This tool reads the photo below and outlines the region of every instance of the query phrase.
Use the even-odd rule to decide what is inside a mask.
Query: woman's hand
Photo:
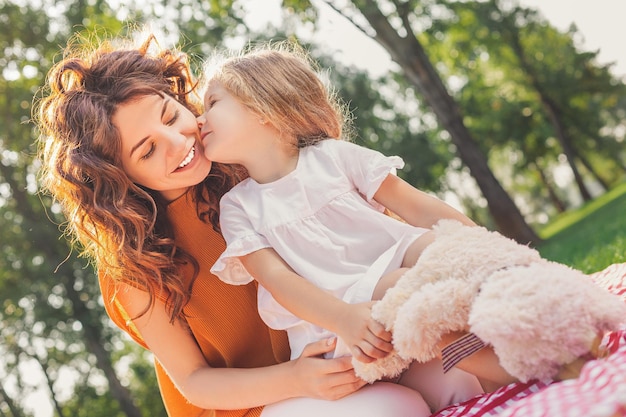
[[[349,356],[338,358],[324,359],[323,354],[334,351],[336,344],[336,337],[311,343],[305,347],[301,356],[297,359],[291,361],[293,368],[294,383],[299,385],[298,390],[302,393],[301,396],[327,400],[335,400],[351,394],[364,386],[367,383],[356,376]]]

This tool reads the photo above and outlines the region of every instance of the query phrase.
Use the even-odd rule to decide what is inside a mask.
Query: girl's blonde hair
[[[317,66],[303,48],[292,42],[285,41],[258,45],[236,55],[217,53],[205,65],[204,84],[218,82],[244,105],[270,123],[286,138],[295,138],[297,147],[309,146],[327,138],[347,138],[346,125],[349,120],[348,113],[335,91],[320,78]]]
[[[199,111],[199,99],[192,94],[197,85],[191,74],[186,54],[159,47],[153,35],[142,43],[137,45],[131,41],[122,42],[118,47],[107,41],[94,48],[69,44],[64,58],[50,70],[42,98],[36,105],[34,116],[41,133],[39,141],[42,166],[40,177],[43,190],[49,192],[61,206],[67,222],[65,232],[81,245],[82,254],[91,258],[100,272],[111,278],[129,283],[147,291],[153,304],[157,296],[165,299],[172,320],[182,317],[182,309],[189,299],[191,288],[181,276],[180,264],[190,262],[195,268],[194,280],[198,270],[196,261],[176,246],[165,209],[165,202],[159,193],[133,183],[120,166],[121,138],[111,119],[118,106],[146,95],[171,96],[197,115]],[[199,216],[217,228],[219,198],[240,179],[239,170],[214,163],[210,176],[194,188]]]

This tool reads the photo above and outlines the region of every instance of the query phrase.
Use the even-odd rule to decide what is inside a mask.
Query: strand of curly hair
[[[160,194],[132,183],[121,168],[119,133],[110,120],[117,106],[135,98],[151,94],[168,95],[176,99],[197,115],[199,107],[192,94],[196,85],[190,71],[187,55],[170,50],[159,50],[154,37],[150,37],[139,47],[118,48],[105,41],[97,50],[72,49],[48,74],[47,93],[37,104],[34,116],[40,130],[40,153],[43,164],[40,176],[42,186],[61,206],[65,217],[64,232],[79,249],[81,254],[93,260],[100,273],[147,291],[151,301],[144,313],[153,305],[157,297],[164,299],[172,321],[183,317],[183,308],[189,299],[192,285],[198,273],[197,261],[175,245],[165,209],[165,203]],[[213,163],[211,174],[193,190],[199,217],[218,230],[219,198],[246,174],[239,168]],[[182,279],[180,265],[191,263],[196,271],[189,285]]]

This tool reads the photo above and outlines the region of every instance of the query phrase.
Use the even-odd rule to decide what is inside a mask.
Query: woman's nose
[[[176,128],[168,127],[158,134],[158,139],[160,146],[167,147],[168,151],[172,151],[176,152],[181,146],[185,146],[191,136],[195,136],[197,131],[195,130],[187,132]]]
[[[184,135],[180,134],[172,134],[168,135],[161,136],[161,141],[158,146],[167,158],[173,157],[176,158],[180,158],[182,153],[184,153],[187,148],[188,144],[188,137]]]

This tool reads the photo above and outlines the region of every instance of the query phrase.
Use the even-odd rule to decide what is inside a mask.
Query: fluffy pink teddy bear
[[[561,367],[592,351],[600,335],[626,322],[626,304],[621,299],[596,285],[582,272],[541,258],[537,251],[482,227],[470,227],[453,220],[442,220],[434,228],[436,235],[434,242],[426,248],[415,266],[406,272],[373,308],[372,316],[392,331],[395,350],[390,356],[369,364],[353,361],[358,376],[371,382],[385,376],[396,376],[414,360],[425,362],[439,354],[438,344],[442,336],[452,331],[469,331],[493,348],[502,366],[507,372],[521,381],[554,377]]]

